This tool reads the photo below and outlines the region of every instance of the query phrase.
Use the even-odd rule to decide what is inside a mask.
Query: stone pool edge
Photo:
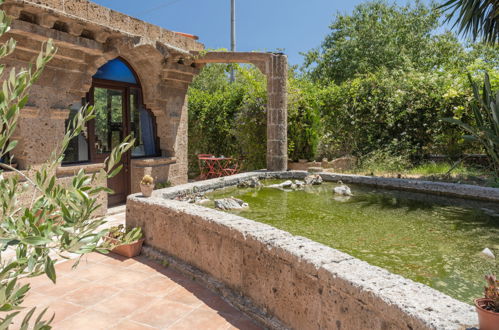
[[[328,172],[314,173],[320,175],[326,181],[336,182],[340,180],[346,183],[360,184],[374,186],[381,188],[425,193],[444,196],[457,197],[478,200],[499,202],[499,188],[485,187],[473,185],[441,182],[438,182],[410,179],[386,178],[382,177],[341,174]],[[271,178],[290,179],[302,179],[310,173],[303,171],[271,172],[266,171],[254,171],[223,178],[194,182],[161,190],[154,191],[154,195],[159,196],[161,195],[166,198],[172,198],[179,194],[192,192],[192,189],[201,188],[200,184],[202,183],[202,190],[211,190],[233,185],[252,177],[257,176],[261,179]]]
[[[170,200],[177,195],[199,191],[207,191],[234,185],[251,177],[291,179],[302,179],[307,173],[302,171],[276,172],[259,171],[173,187],[155,191],[152,198],[142,198],[138,195],[129,196],[127,203],[127,225],[144,227],[147,248],[171,257],[197,269],[199,274],[206,274],[204,282],[219,283],[213,287],[233,304],[269,328],[365,328],[460,329],[477,324],[476,315],[472,306],[461,302],[427,286],[402,277],[321,244],[245,218],[196,205]],[[354,182],[357,176],[320,173],[326,181]],[[355,182],[387,187],[370,177],[360,177],[364,182]],[[397,179],[387,181],[409,181]],[[419,189],[425,185],[415,185]]]

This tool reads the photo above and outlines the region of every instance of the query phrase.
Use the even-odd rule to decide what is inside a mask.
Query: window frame
[[[143,92],[139,77],[129,63],[124,59],[120,57],[115,58],[121,60],[130,70],[134,74],[137,84],[126,82],[96,78],[92,78],[92,85],[90,90],[87,94],[86,101],[87,104],[93,105],[94,99],[94,88],[123,89],[125,102],[124,120],[126,124],[124,128],[126,132],[132,133],[131,126],[131,114],[130,97],[132,88],[138,90],[138,106],[140,106],[150,114],[152,119],[153,133],[155,144],[155,152],[153,155],[133,156],[131,150],[128,151],[130,159],[143,159],[161,157],[160,141],[158,133],[156,117],[152,111],[146,107],[143,101]],[[62,166],[72,166],[82,164],[87,164],[98,163],[92,153],[90,146],[91,142],[89,137],[87,137],[87,143],[89,160],[73,162],[62,162]],[[94,129],[94,124],[91,120],[87,125],[87,129],[89,133]]]

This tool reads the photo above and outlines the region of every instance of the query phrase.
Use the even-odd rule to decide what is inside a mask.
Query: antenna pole
[[[235,52],[236,50],[236,25],[235,0],[230,0],[231,2],[231,52]],[[231,70],[230,77],[230,81],[233,82],[235,81],[235,72],[233,68]]]

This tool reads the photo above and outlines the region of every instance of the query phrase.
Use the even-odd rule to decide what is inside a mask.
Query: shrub
[[[319,111],[316,86],[310,82],[302,79],[298,79],[290,75],[288,90],[288,138],[289,148],[288,155],[290,159],[295,161],[302,159],[314,160],[316,158],[321,129],[321,125]]]

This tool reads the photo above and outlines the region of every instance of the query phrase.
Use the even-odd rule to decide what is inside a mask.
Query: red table
[[[216,157],[212,155],[204,154],[200,154],[198,157],[200,171],[201,175],[200,174],[201,179],[207,179],[221,177],[235,174],[239,172],[239,166],[237,162],[232,158],[228,157]]]

